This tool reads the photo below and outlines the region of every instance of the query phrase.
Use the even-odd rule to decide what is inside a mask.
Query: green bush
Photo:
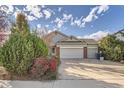
[[[112,35],[107,35],[109,36],[104,37],[99,43],[100,50],[103,52],[105,59],[111,60],[114,61],[119,61],[124,60],[124,49],[123,45],[124,47],[124,42],[117,39],[116,38],[116,37]]]
[[[27,74],[31,66],[34,59],[38,57],[42,56],[46,57],[48,54],[48,49],[44,42],[39,38],[35,35],[31,34],[25,35],[23,35],[19,33],[13,33],[10,37],[8,41],[6,41],[6,42],[1,49],[1,62],[3,63],[4,67],[6,67],[8,71],[12,71],[10,72],[20,75]]]

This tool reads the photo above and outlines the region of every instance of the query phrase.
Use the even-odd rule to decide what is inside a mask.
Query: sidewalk
[[[120,88],[122,86],[116,85],[108,84],[101,81],[89,80],[55,80],[51,81],[11,81],[10,84],[12,87],[13,88],[106,88],[104,87],[108,88],[112,88],[111,87],[113,88],[118,87]]]

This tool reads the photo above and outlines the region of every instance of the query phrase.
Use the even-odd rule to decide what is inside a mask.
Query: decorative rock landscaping
[[[9,80],[10,79],[10,75],[6,70],[4,67],[0,66],[0,80]]]

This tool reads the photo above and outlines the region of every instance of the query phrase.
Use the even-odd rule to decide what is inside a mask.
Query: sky
[[[8,14],[11,20],[15,20],[17,13],[22,12],[26,14],[30,27],[33,29],[37,28],[36,27],[40,29],[44,28],[44,27],[48,29],[49,32],[56,30],[58,30],[67,35],[71,35],[75,36],[79,38],[92,38],[96,40],[98,40],[107,35],[107,34],[111,34],[118,31],[122,29],[124,29],[124,6],[120,6],[98,5],[69,5],[65,6],[65,5],[60,6],[52,5],[47,6],[47,5],[6,5],[4,6],[0,6],[0,10],[1,9],[5,10]]]

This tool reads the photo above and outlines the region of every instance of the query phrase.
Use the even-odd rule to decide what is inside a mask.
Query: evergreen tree
[[[26,16],[22,13],[18,13],[16,18],[16,22],[17,23],[13,24],[12,28],[12,32],[18,32],[24,34],[24,35],[30,32],[29,26],[28,23]]]

